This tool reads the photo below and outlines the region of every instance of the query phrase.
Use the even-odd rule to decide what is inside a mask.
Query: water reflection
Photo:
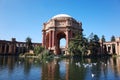
[[[20,58],[12,56],[5,57],[3,56],[1,57],[0,58],[0,80],[120,80],[120,58],[111,58],[93,59],[80,59],[82,60],[76,59],[65,59],[59,60],[61,59],[56,59],[48,61],[42,61],[42,63],[39,59],[29,58]]]
[[[40,66],[41,64],[35,59],[28,58],[22,59],[24,58],[20,59],[18,57],[12,56],[4,57],[6,56],[1,56],[0,59],[0,80],[31,80],[35,79],[36,80],[40,80],[41,78],[40,73],[41,75],[40,71],[41,73],[41,66]]]

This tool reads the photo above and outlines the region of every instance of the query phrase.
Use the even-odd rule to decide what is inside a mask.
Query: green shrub
[[[39,54],[45,50],[45,48],[41,46],[37,46],[34,48],[34,52],[37,56]]]
[[[50,51],[46,49],[44,49],[42,53],[37,56],[42,60],[43,59],[48,59],[53,58],[54,54],[53,56],[51,52],[50,54]]]

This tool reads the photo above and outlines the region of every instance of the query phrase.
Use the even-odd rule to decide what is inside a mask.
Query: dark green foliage
[[[34,53],[39,56],[40,59],[46,59],[52,57],[52,55],[49,50],[48,50],[41,46],[36,46],[34,49]]]
[[[34,49],[34,53],[38,55],[39,54],[43,51],[45,50],[45,48],[41,46],[36,46]]]
[[[111,41],[115,41],[115,36],[114,35],[111,37]]]
[[[53,59],[54,56],[53,53],[52,54],[49,50],[45,49],[44,49],[40,55],[39,54],[39,58],[42,60],[47,59]]]
[[[26,41],[28,51],[32,49],[33,49],[32,44],[32,40],[29,36],[28,38],[27,36]]]
[[[102,40],[101,38],[102,42],[106,42],[105,36],[103,34],[102,36]]]
[[[83,35],[84,34],[76,33],[75,36],[75,38],[71,39],[71,42],[70,40],[68,50],[71,56],[77,55],[81,56],[86,55],[87,51],[87,47],[88,41]]]
[[[90,38],[88,47],[89,51],[90,49],[91,55],[97,55],[99,47],[100,47],[99,38],[98,36],[93,34],[92,38],[91,36]]]

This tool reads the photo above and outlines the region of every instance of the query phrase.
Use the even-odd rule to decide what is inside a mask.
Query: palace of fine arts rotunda
[[[77,22],[75,19],[70,16],[66,14],[59,14],[57,15],[52,17],[48,22],[44,23],[42,33],[43,31],[43,39],[42,46],[43,46],[56,54],[60,54],[62,49],[64,51],[66,52],[64,53],[68,53],[65,51],[67,51],[69,40],[70,42],[70,39],[74,37],[76,32],[82,33],[83,29],[82,28],[82,24],[81,22]],[[66,44],[64,48],[60,48],[60,39],[63,39],[61,38],[65,38],[66,42]]]

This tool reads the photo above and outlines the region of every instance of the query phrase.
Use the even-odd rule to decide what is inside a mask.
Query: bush
[[[37,46],[34,48],[34,52],[37,56],[39,54],[45,50],[45,48],[41,46]]]
[[[46,49],[44,49],[44,50],[40,55],[39,53],[39,58],[42,59],[48,59],[53,58],[52,52],[51,54],[50,51]]]

